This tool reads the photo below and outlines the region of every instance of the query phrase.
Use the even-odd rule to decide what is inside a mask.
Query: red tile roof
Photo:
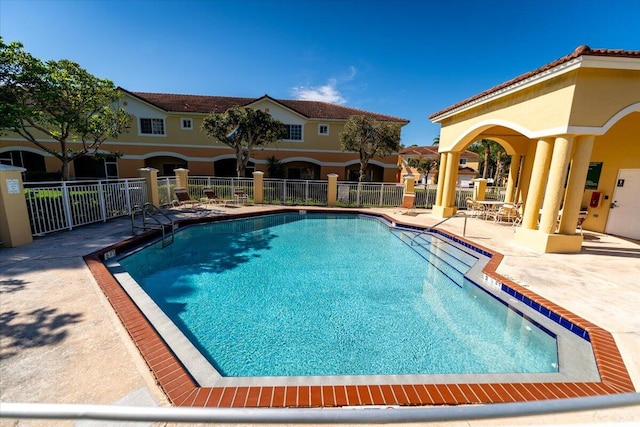
[[[365,115],[381,121],[387,121],[408,124],[409,120],[348,107],[317,101],[289,100],[275,99],[266,95],[259,98],[233,97],[175,94],[138,92],[132,92],[125,89],[118,88],[123,92],[131,96],[138,98],[163,110],[170,112],[210,113],[212,112],[221,113],[234,106],[245,106],[266,98],[282,105],[309,119],[330,119],[345,120],[354,115]]]
[[[517,83],[525,80],[565,63],[582,56],[620,57],[640,59],[640,50],[633,51],[608,49],[591,49],[589,46],[583,45],[577,48],[570,54],[558,59],[532,71],[525,73],[499,85],[493,87],[483,92],[430,115],[429,119],[433,120],[437,117],[478,99],[486,96]]]

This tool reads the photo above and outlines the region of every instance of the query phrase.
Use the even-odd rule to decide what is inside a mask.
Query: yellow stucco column
[[[481,201],[485,200],[486,191],[487,183],[487,179],[479,178],[478,179],[474,179],[474,184],[473,199],[477,201]]]
[[[153,168],[142,168],[138,170],[140,177],[145,178],[147,194],[148,202],[152,203],[155,206],[159,206],[160,203],[159,200],[158,182],[157,178],[158,170]]]
[[[543,178],[547,177],[546,189],[544,195],[544,201],[539,228],[538,230],[521,227],[516,231],[515,241],[520,244],[543,253],[572,253],[581,251],[582,235],[566,235],[554,233],[560,206],[564,192],[564,185],[571,152],[573,136],[565,137],[557,137],[553,145],[553,152],[548,175],[542,174]],[[527,206],[525,210],[525,220],[531,220],[526,215],[531,213],[530,201],[532,194],[539,192],[539,188],[532,188],[527,199]],[[531,181],[533,186],[539,181],[533,177],[539,174],[539,165],[536,161]],[[536,158],[538,153],[536,150]]]
[[[335,207],[337,204],[337,182],[338,174],[328,174],[327,194],[328,206],[331,207]]]
[[[254,204],[262,204],[264,199],[264,182],[263,180],[264,176],[264,172],[258,171],[254,171],[252,174],[254,179],[253,183],[254,187]]]
[[[436,197],[435,204],[434,202],[434,207],[438,206],[442,206],[443,193],[444,189],[444,176],[446,172],[446,168],[447,158],[448,153],[442,152],[439,165],[438,175],[438,179]]]
[[[176,181],[176,188],[183,188],[188,190],[188,177],[189,169],[179,168],[174,170]]]
[[[520,168],[520,161],[521,157],[520,154],[515,154],[511,156],[511,161],[509,169],[509,173],[507,182],[505,199],[505,203],[513,203],[515,199],[514,200],[516,184],[518,180],[518,176]]]
[[[575,146],[563,208],[563,212],[560,224],[559,233],[570,235],[575,234],[578,217],[580,209],[592,151],[595,137],[592,135],[576,137]]]
[[[447,202],[446,207],[454,207],[454,211],[450,214],[453,215],[457,209],[456,207],[455,198],[458,180],[458,176],[460,157],[461,152],[451,152],[450,155],[448,170],[451,175],[450,178],[450,182],[448,187]]]
[[[528,194],[531,179],[537,143],[530,143],[527,148],[527,151],[521,163],[521,168],[519,180],[516,190],[516,195],[514,199],[515,201],[523,203],[523,211],[526,206],[526,201]]]
[[[573,142],[573,137],[569,136],[565,137],[557,137],[555,141],[546,188],[540,222],[539,229],[541,233],[548,234],[554,234],[557,224],[558,216],[564,193],[564,186],[569,164]]]
[[[404,188],[404,194],[414,194],[415,190],[415,176],[410,174],[405,177]]]
[[[536,228],[543,194],[545,189],[546,177],[550,162],[553,143],[548,139],[539,139],[536,148],[534,161],[523,216],[522,226],[516,232],[516,238],[520,231],[524,229],[535,230]]]
[[[21,173],[27,169],[0,164],[0,247],[14,247],[32,242],[32,235]]]
[[[442,176],[442,169],[439,175],[439,182],[438,189],[440,189],[440,180],[442,180],[441,203],[433,207],[432,212],[432,216],[439,218],[444,218],[452,216],[456,213],[457,208],[453,204],[452,200],[455,195],[455,191],[457,179],[457,174],[458,170],[457,163],[459,160],[459,153],[447,152],[445,158],[446,160],[445,165],[444,176]]]

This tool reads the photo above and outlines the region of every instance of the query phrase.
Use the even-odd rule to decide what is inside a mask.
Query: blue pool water
[[[463,274],[477,259],[438,238],[390,228],[380,220],[352,215],[300,214],[283,214],[188,227],[176,234],[175,243],[163,249],[155,244],[121,259],[120,263],[224,377],[254,376],[360,375],[557,372],[557,340],[465,278]]]

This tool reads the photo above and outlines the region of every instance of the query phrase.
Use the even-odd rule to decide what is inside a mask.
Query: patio
[[[130,221],[126,217],[40,238],[31,244],[10,249],[0,249],[1,334],[0,357],[0,401],[5,402],[84,403],[153,406],[168,406],[168,401],[155,382],[146,365],[84,263],[82,256],[128,237],[131,233]],[[636,389],[640,389],[640,318],[636,315],[640,294],[636,277],[640,267],[640,243],[585,231],[585,244],[580,254],[540,254],[515,245],[513,241],[513,226],[474,219],[468,219],[465,238],[504,254],[498,273],[602,327],[613,334]],[[632,422],[638,411],[638,407],[532,417],[473,421],[468,425],[536,425],[587,422]],[[416,210],[417,216],[402,215],[390,209],[371,209],[406,223],[430,226],[438,221],[425,210]],[[196,215],[269,210],[269,206],[245,206],[232,209],[218,207],[214,210],[175,210],[174,216],[185,218]],[[442,229],[461,235],[464,218],[454,218],[441,225]],[[0,425],[14,425],[12,420],[1,419]],[[46,424],[51,425],[71,425],[71,421]]]

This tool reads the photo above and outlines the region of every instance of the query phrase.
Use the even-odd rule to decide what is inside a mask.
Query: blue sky
[[[253,97],[267,94],[278,99],[316,99],[408,119],[412,122],[402,130],[402,144],[430,145],[440,128],[427,119],[430,114],[572,52],[579,45],[586,44],[593,48],[640,50],[640,0],[386,0],[289,0],[113,1],[0,0],[0,33],[6,42],[21,41],[27,51],[43,60],[72,59],[96,76],[111,79],[115,84],[134,91]]]

